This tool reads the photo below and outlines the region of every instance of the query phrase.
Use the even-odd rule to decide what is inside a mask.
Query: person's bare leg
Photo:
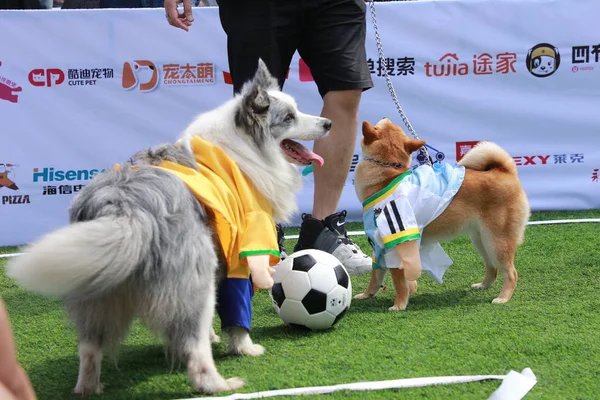
[[[0,399],[5,399],[10,400],[13,395],[14,399],[33,400],[37,398],[28,376],[17,360],[16,347],[7,311],[1,296],[0,298]]]
[[[324,104],[321,116],[330,119],[332,123],[332,129],[327,137],[315,141],[313,150],[324,158],[325,162],[323,167],[314,166],[314,177],[315,181],[313,209],[312,216],[317,219],[322,219],[336,212],[339,201],[349,172],[356,141],[358,126],[358,111],[362,90],[329,91],[323,98]]]
[[[323,98],[324,104],[321,116],[328,118],[332,121],[332,128],[328,136],[315,142],[313,150],[324,158],[325,162],[323,167],[315,166],[313,170],[315,181],[313,209],[312,214],[303,215],[301,227],[298,241],[294,248],[294,252],[306,249],[318,249],[330,253],[340,261],[350,275],[361,274],[372,270],[372,258],[366,255],[362,251],[347,235],[345,224],[346,210],[336,211],[348,176],[356,141],[358,126],[358,107],[362,93],[360,89],[340,91],[330,91]]]

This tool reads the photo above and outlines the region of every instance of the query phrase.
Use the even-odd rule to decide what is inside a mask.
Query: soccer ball
[[[275,267],[274,284],[269,291],[275,310],[286,324],[305,327],[314,330],[321,330],[331,328],[342,318],[350,307],[352,290],[350,277],[346,270],[335,256],[321,250],[309,249],[296,252],[290,255]]]

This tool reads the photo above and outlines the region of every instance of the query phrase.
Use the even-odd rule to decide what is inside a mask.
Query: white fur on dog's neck
[[[295,196],[300,189],[302,182],[300,174],[294,166],[287,161],[277,142],[273,140],[265,143],[273,147],[265,153],[259,150],[254,142],[246,132],[239,132],[240,128],[235,125],[234,118],[240,100],[236,97],[214,110],[201,114],[185,129],[178,142],[191,151],[190,142],[193,136],[198,136],[222,148],[224,152],[236,162],[241,171],[247,175],[261,194],[271,202],[273,209],[273,217],[276,222],[289,222],[292,216],[298,209]]]

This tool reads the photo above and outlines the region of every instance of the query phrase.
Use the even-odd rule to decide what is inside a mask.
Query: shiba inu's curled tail
[[[72,296],[90,297],[110,289],[120,284],[132,275],[140,263],[149,246],[144,241],[144,237],[140,232],[144,221],[121,218],[105,217],[94,220],[74,223],[45,235],[38,241],[26,247],[23,255],[11,259],[7,265],[8,275],[24,288],[44,295],[61,297]]]
[[[495,143],[487,141],[483,141],[478,143],[476,146],[469,150],[467,154],[457,163],[460,165],[472,170],[485,171],[495,169],[499,169],[511,174],[517,174],[517,166],[513,159],[505,150]]]

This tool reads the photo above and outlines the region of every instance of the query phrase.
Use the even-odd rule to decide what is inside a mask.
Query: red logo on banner
[[[139,86],[139,90],[143,92],[147,92],[155,90],[159,83],[159,73],[157,67],[152,61],[146,60],[135,60],[131,62],[126,62],[123,64],[122,87],[127,90],[133,89],[134,87]],[[142,73],[151,71],[150,77],[141,77]]]
[[[465,142],[456,142],[456,160],[457,162],[461,160],[468,151],[477,144],[480,142],[478,141],[467,141]]]
[[[471,63],[463,62],[456,53],[447,53],[440,57],[437,63],[426,62],[424,65],[426,77],[462,76],[471,74],[476,75],[482,75],[503,74],[516,73],[515,64],[517,60],[516,53],[505,52],[494,55],[488,53],[474,54]]]
[[[530,156],[514,156],[513,158],[517,166],[538,165],[544,165],[548,164],[548,161],[551,155],[532,155]]]
[[[301,59],[299,59],[299,78],[300,82],[314,82],[314,79],[310,70],[306,63]],[[232,86],[233,82],[230,72],[223,71],[224,82]],[[289,68],[286,75],[286,79],[289,79],[289,74],[290,70]]]
[[[5,77],[0,75],[0,100],[4,100],[8,101],[12,103],[18,103],[18,92],[22,92],[22,88],[13,81]],[[0,60],[0,66],[3,64]]]
[[[584,153],[573,153],[571,154],[538,155],[518,156],[512,156],[517,166],[534,166],[538,165],[559,164],[577,164],[584,163]]]
[[[304,59],[300,59],[299,62],[299,80],[302,82],[314,82],[314,79],[311,72],[309,67],[308,66],[303,60]]]
[[[35,69],[31,71],[28,75],[28,80],[33,86],[42,87],[46,86],[49,87],[63,83],[65,79],[65,75],[63,71],[55,68],[49,69]]]
[[[227,84],[232,85],[233,85],[233,83],[232,78],[230,73],[228,72],[223,71],[224,82]]]
[[[162,65],[163,76],[164,75],[162,80],[164,85],[184,85],[207,84],[212,84],[215,82],[214,71],[214,63],[198,63],[192,64],[188,63],[184,64],[171,63]]]
[[[592,176],[592,182],[599,182],[599,173],[600,169],[596,168],[597,169],[593,169]]]

